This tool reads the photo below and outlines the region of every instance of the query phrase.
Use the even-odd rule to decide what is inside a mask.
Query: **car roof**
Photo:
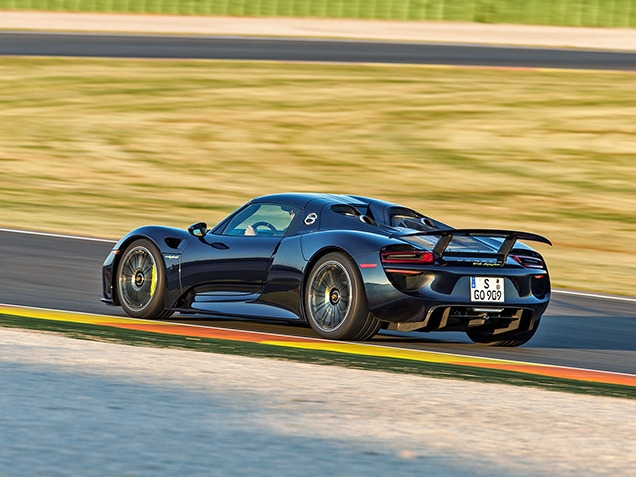
[[[253,203],[270,202],[279,203],[301,208],[305,208],[310,202],[317,201],[326,204],[348,204],[354,206],[362,206],[366,205],[373,200],[364,197],[347,195],[320,193],[292,192],[267,195],[259,197],[252,200]]]

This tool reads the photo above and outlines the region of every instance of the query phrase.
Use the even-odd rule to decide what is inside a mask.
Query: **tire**
[[[141,239],[135,241],[127,247],[117,268],[117,291],[120,304],[126,313],[131,317],[149,319],[163,319],[173,315],[171,311],[165,309],[165,271],[161,254],[155,245],[147,239]]]
[[[376,334],[382,323],[369,312],[368,306],[362,280],[356,266],[348,256],[342,253],[335,252],[327,254],[318,260],[309,274],[306,284],[304,296],[304,307],[306,318],[310,325],[318,335],[324,338],[338,340],[368,340]]]
[[[513,347],[520,346],[528,342],[533,337],[537,330],[539,325],[540,319],[536,319],[533,328],[529,330],[521,332],[511,332],[494,335],[477,331],[469,331],[465,334],[474,342],[480,344],[484,344],[492,346],[507,347]]]

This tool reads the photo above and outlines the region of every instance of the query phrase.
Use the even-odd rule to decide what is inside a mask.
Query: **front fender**
[[[119,305],[119,299],[115,285],[117,269],[122,256],[127,247],[138,239],[146,239],[150,241],[158,248],[163,260],[162,264],[166,273],[166,295],[165,308],[172,308],[182,292],[180,272],[182,251],[192,238],[187,231],[174,228],[158,226],[143,226],[128,233],[117,242],[105,260],[103,266],[103,288],[104,300],[115,305]]]

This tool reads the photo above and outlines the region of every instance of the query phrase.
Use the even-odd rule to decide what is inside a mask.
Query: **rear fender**
[[[346,253],[354,259],[359,256],[375,253],[379,256],[379,252],[383,247],[394,244],[397,245],[405,243],[401,240],[393,239],[377,234],[354,230],[348,231],[337,230],[339,231],[323,231],[302,235],[301,240],[301,248],[304,259],[308,262],[312,260],[318,254],[327,249],[336,250],[340,250]]]
[[[359,231],[326,231],[303,235],[301,239],[301,248],[304,259],[307,263],[304,272],[305,277],[315,262],[327,253],[334,252],[340,252],[349,256],[358,266],[368,297],[374,292],[368,288],[370,283],[379,283],[378,280],[385,282],[390,285],[380,263],[380,250],[385,246],[394,244],[399,245],[405,242],[377,235]]]
[[[325,231],[304,235],[301,240],[303,254],[308,263],[304,274],[306,278],[314,263],[326,253],[337,251],[347,254],[356,263],[363,282],[370,311],[375,315],[390,315],[393,319],[411,317],[416,311],[415,300],[398,291],[390,282],[384,271],[380,259],[380,250],[384,247],[390,245],[404,245],[403,241],[358,231],[337,231],[329,232]],[[409,306],[405,307],[405,300],[409,302]]]

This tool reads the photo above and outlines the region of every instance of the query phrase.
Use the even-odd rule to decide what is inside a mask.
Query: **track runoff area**
[[[132,345],[165,347],[215,353],[230,354],[341,366],[378,371],[407,373],[435,377],[548,388],[552,390],[636,399],[636,375],[607,372],[525,362],[416,350],[395,348],[367,343],[341,342],[260,332],[236,330],[163,321],[155,321],[0,304],[0,326],[57,332],[80,338],[96,339]]]

